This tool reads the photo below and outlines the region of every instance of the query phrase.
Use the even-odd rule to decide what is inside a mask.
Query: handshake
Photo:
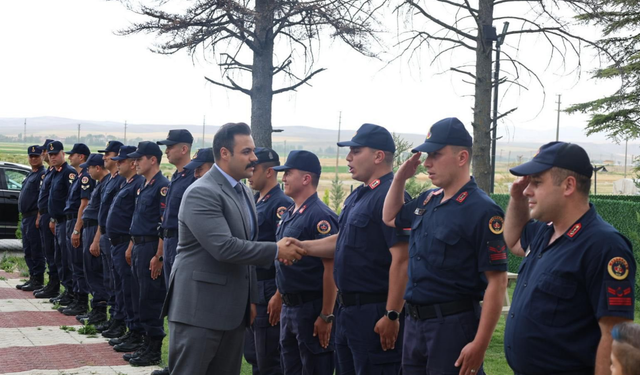
[[[277,257],[279,261],[286,265],[291,265],[302,259],[302,257],[307,255],[307,251],[303,247],[302,242],[297,239],[289,237],[285,237],[278,241],[277,244],[278,252]]]

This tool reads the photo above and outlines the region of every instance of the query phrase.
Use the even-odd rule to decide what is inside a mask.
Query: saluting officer
[[[51,165],[47,151],[49,144],[54,141],[48,138],[41,148],[42,152],[43,160],[47,163],[48,167],[45,172],[44,178],[42,178],[39,191],[37,204],[38,208],[38,213],[36,225],[39,230],[43,249],[48,267],[49,280],[46,286],[38,290],[34,290],[34,296],[37,298],[55,298],[60,292],[60,280],[58,274],[58,269],[55,262],[56,241],[54,235],[49,228],[49,224],[50,216],[48,210],[48,199],[50,191],[52,177],[56,168]]]
[[[86,161],[90,154],[89,148],[84,143],[76,143],[68,153],[68,159],[72,167],[74,167],[78,173],[77,178],[69,189],[64,212],[67,220],[66,225],[67,247],[72,268],[73,288],[75,296],[74,302],[64,309],[59,309],[59,311],[68,316],[86,314],[88,309],[88,295],[90,291],[87,282],[84,272],[84,265],[81,233],[83,225],[82,218],[82,214],[87,206],[95,185],[95,181],[90,177],[87,168],[81,168],[80,165]]]
[[[276,273],[275,264],[268,268],[256,267],[258,285],[259,299],[256,305],[257,315],[252,326],[247,328],[245,338],[244,355],[246,359],[253,367],[253,375],[275,375],[284,373],[280,362],[280,328],[279,323],[282,306],[282,299],[280,294],[277,290],[275,278]],[[258,241],[265,241],[276,242],[276,231],[283,214],[294,202],[285,195],[278,184],[277,173],[273,168],[280,165],[279,155],[270,148],[259,147],[254,150],[257,160],[253,175],[249,180],[251,188],[257,192],[254,197],[257,213],[259,230]]]
[[[201,148],[196,151],[191,160],[184,168],[194,171],[194,178],[197,179],[202,177],[206,173],[213,167],[214,162],[213,147],[207,148]]]
[[[22,245],[24,256],[29,272],[29,279],[25,284],[16,285],[16,288],[26,291],[33,291],[43,287],[44,283],[45,259],[42,247],[42,243],[38,229],[36,225],[38,214],[37,204],[39,188],[45,174],[45,170],[42,159],[42,148],[38,145],[31,145],[27,150],[31,171],[23,181],[18,203],[18,207],[19,211],[22,215],[21,227],[22,237]]]
[[[112,339],[108,343],[113,346],[115,351],[124,352],[132,352],[140,348],[142,344],[142,335],[143,329],[141,325],[139,316],[134,309],[133,290],[138,287],[133,280],[132,270],[126,257],[126,252],[130,243],[130,236],[129,232],[138,190],[142,187],[145,181],[144,177],[136,174],[135,159],[127,157],[136,150],[135,146],[124,146],[120,147],[118,156],[110,158],[117,163],[119,176],[122,177],[122,181],[114,198],[109,210],[106,223],[106,230],[111,246],[112,261],[116,275],[116,299],[122,304],[124,313],[124,320],[114,319],[111,325],[107,330],[102,332],[102,336]],[[130,330],[125,332],[126,327]]]
[[[161,352],[162,342],[165,335],[161,313],[166,291],[165,281],[162,275],[163,240],[158,236],[169,183],[160,170],[160,165],[162,158],[162,152],[157,144],[152,142],[140,142],[135,152],[127,156],[136,159],[136,173],[143,176],[147,182],[137,191],[136,204],[132,219],[130,233],[132,241],[127,253],[131,260],[133,275],[133,282],[138,286],[133,288],[132,293],[134,304],[134,310],[138,312],[141,324],[145,333],[145,343],[142,348],[130,355],[125,354],[123,358],[128,359],[130,364],[137,366],[146,366],[159,364],[161,360]]]
[[[333,277],[333,259],[322,259],[311,257],[306,257],[288,268],[277,261],[276,283],[284,304],[282,308],[280,338],[284,374],[306,374],[331,375],[334,371],[334,339],[332,333],[336,295],[336,289]],[[283,178],[285,193],[293,199],[294,203],[282,214],[282,219],[276,233],[277,240],[288,237],[304,240],[319,239],[338,233],[338,222],[336,214],[327,207],[317,196],[317,188],[321,172],[320,162],[316,155],[308,151],[296,150],[290,153],[284,165],[273,167],[274,171],[285,171]]]
[[[439,373],[481,374],[483,358],[502,310],[502,304],[507,284],[507,254],[502,234],[503,212],[487,194],[480,190],[469,173],[472,149],[472,138],[457,118],[448,118],[437,122],[430,129],[423,144],[411,150],[416,153],[398,169],[384,203],[383,220],[387,225],[399,228],[411,228],[409,251],[408,280],[405,296],[406,312],[402,367],[404,375]],[[426,191],[408,203],[403,203],[403,192],[406,180],[413,176],[420,163],[421,152],[429,153],[424,163],[433,184],[440,187]],[[484,301],[480,311],[479,300]]]
[[[56,169],[51,178],[51,185],[48,200],[48,210],[50,217],[49,228],[56,238],[55,261],[57,267],[60,280],[65,289],[63,293],[50,301],[61,306],[66,306],[71,304],[74,300],[73,286],[71,264],[71,259],[69,259],[68,242],[66,232],[66,217],[64,213],[66,200],[71,186],[77,177],[77,171],[65,162],[65,154],[63,150],[63,144],[59,141],[53,141],[48,146],[48,152],[51,164]]]
[[[599,216],[588,198],[593,168],[586,151],[578,145],[564,142],[551,142],[541,147],[538,153],[531,161],[510,169],[510,173],[521,177],[512,185],[504,232],[507,245],[514,254],[523,257],[505,329],[504,346],[507,361],[516,374],[607,374],[611,363],[612,327],[618,323],[633,320],[634,314],[636,264],[630,242],[613,227]]]

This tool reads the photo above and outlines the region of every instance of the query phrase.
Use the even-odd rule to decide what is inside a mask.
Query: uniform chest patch
[[[276,211],[276,215],[278,219],[281,219],[283,214],[286,212],[287,208],[284,206],[280,206]]]
[[[487,244],[488,252],[489,256],[490,264],[494,265],[497,264],[507,264],[507,251],[505,242],[502,240],[497,240],[495,241],[488,241]]]
[[[331,228],[331,227],[328,221],[324,220],[321,220],[321,221],[317,223],[317,229],[318,233],[322,234],[326,234],[330,232]]]
[[[612,259],[608,262],[607,270],[610,276],[617,280],[623,280],[628,277],[629,271],[629,264],[624,258],[620,257],[616,257]]]
[[[417,208],[414,210],[414,214],[418,216],[423,216],[426,211],[425,209],[421,208]]]
[[[168,187],[163,187],[162,189],[161,187],[160,194],[164,197],[166,196],[168,191]]]
[[[498,235],[503,233],[503,227],[504,219],[500,216],[493,216],[489,221],[489,228],[492,233]]]

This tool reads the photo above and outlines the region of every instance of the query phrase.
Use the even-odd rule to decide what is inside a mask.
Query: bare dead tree
[[[367,56],[375,57],[370,47],[372,43],[377,43],[376,30],[378,23],[375,17],[376,11],[385,1],[377,3],[372,0],[199,0],[187,3],[186,8],[178,12],[165,10],[171,1],[165,0],[150,0],[150,5],[121,0],[135,13],[148,17],[148,21],[132,24],[129,28],[120,31],[121,36],[139,33],[157,34],[158,41],[152,51],[162,54],[173,54],[184,49],[192,56],[201,49],[212,52],[223,51],[219,54],[222,81],[205,77],[212,84],[248,95],[251,100],[251,126],[256,145],[271,147],[273,95],[295,90],[304,85],[308,85],[310,80],[325,69],[314,67],[314,44],[324,35],[340,40],[356,51]],[[274,62],[274,50],[275,46],[285,46],[289,49],[288,58]],[[252,82],[251,87],[244,87],[234,79],[237,73],[251,75]],[[273,83],[275,75],[284,75],[289,85],[274,89]],[[304,69],[294,69],[296,58],[303,60]],[[252,61],[248,61],[250,54]]]

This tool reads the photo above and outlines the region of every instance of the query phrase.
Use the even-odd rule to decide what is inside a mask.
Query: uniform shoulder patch
[[[614,257],[608,262],[607,269],[610,276],[617,280],[622,280],[626,279],[629,273],[629,265],[625,258],[619,257]]]
[[[41,177],[41,179],[44,179],[45,175],[46,174],[42,174]]]
[[[160,193],[163,197],[167,195],[168,189],[168,187],[162,187],[160,191]]]
[[[330,232],[331,228],[331,226],[328,221],[324,220],[322,220],[317,223],[317,231],[321,234],[327,234]]]
[[[494,265],[499,264],[507,264],[507,251],[505,242],[502,240],[496,240],[494,241],[488,241],[487,244],[488,252],[489,256],[490,264]]]
[[[82,177],[82,181],[81,179],[82,184],[87,184],[89,182],[89,178],[86,176]]]
[[[503,227],[504,219],[500,216],[493,216],[489,221],[489,228],[492,233],[498,235],[503,233]]]
[[[280,206],[282,207],[278,207],[276,211],[276,215],[278,219],[281,219],[283,214],[286,212],[287,208],[284,206]]]
[[[70,172],[68,177],[70,181],[72,181],[76,179],[76,174],[72,173],[71,174]]]
[[[633,301],[633,291],[630,282],[626,281],[615,281],[611,282],[606,282],[607,294],[607,306],[609,310],[628,310],[632,311],[634,306]]]

